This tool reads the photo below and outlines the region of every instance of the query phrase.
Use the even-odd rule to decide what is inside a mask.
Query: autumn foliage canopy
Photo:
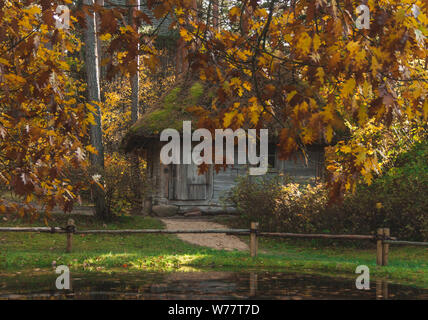
[[[100,20],[99,38],[104,43],[105,53],[102,65],[108,67],[107,78],[113,78],[117,73],[134,74],[139,70],[134,57],[139,56],[146,67],[156,69],[159,60],[158,53],[153,44],[157,30],[142,34],[136,26],[153,24],[153,19],[173,21],[169,28],[176,30],[186,51],[186,61],[192,74],[217,89],[212,105],[193,106],[190,111],[198,115],[200,127],[209,128],[268,127],[276,130],[281,158],[286,158],[314,143],[327,145],[327,163],[331,199],[340,198],[345,192],[353,190],[360,180],[370,183],[375,175],[380,173],[387,157],[383,151],[385,134],[394,126],[403,124],[414,129],[415,135],[426,129],[428,116],[428,80],[427,69],[428,3],[421,0],[370,0],[365,2],[346,0],[280,0],[204,1],[180,0],[146,1],[153,17],[139,10],[132,11],[137,22],[135,26],[127,25],[125,17],[129,10],[115,6],[85,6],[67,1],[32,1],[0,0],[0,181],[30,202],[34,196],[50,209],[58,204],[67,210],[76,199],[80,185],[71,185],[65,174],[68,167],[86,167],[87,153],[95,152],[88,143],[87,132],[93,120],[93,107],[85,98],[85,84],[72,72],[81,69],[82,61],[78,53],[82,48],[80,33],[85,24],[85,13],[95,12]],[[57,29],[55,8],[62,3],[71,7],[70,29]],[[370,28],[361,30],[356,25],[356,7],[366,4],[370,11]],[[0,202],[0,211],[32,211],[31,206],[17,208],[12,203]]]

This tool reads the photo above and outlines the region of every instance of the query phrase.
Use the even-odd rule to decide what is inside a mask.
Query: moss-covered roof
[[[145,143],[148,139],[158,137],[161,131],[168,128],[175,129],[181,131],[184,120],[196,120],[193,114],[187,111],[188,108],[197,105],[205,105],[210,102],[212,95],[209,88],[204,84],[197,80],[183,80],[179,82],[160,99],[159,103],[148,110],[130,129],[122,141],[122,149],[127,152],[139,147],[143,147]]]
[[[121,149],[127,153],[139,148],[145,148],[154,139],[158,140],[161,132],[165,129],[169,128],[178,130],[180,132],[182,131],[183,121],[193,121],[195,124],[198,120],[195,114],[188,111],[189,107],[200,106],[210,106],[215,95],[216,88],[189,76],[184,79],[178,81],[174,87],[166,92],[164,96],[141,117],[129,130],[123,139],[121,145]],[[267,124],[269,131],[269,140],[276,143],[281,129],[276,121],[271,121]],[[320,146],[325,144],[320,142],[315,144]]]

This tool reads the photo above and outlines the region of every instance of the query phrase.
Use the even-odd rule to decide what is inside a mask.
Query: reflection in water
[[[376,299],[381,300],[387,300],[388,298],[388,281],[378,280],[376,282]]]
[[[60,291],[55,289],[55,275],[33,276],[29,279],[21,279],[18,275],[13,281],[0,279],[0,299],[147,299],[176,299],[180,300],[199,299],[271,299],[290,300],[313,299],[428,299],[428,290],[393,284],[380,280],[372,282],[370,290],[358,290],[355,286],[355,279],[334,278],[323,276],[273,272],[213,272],[138,273],[130,274],[95,274],[75,275],[72,279],[72,289],[67,291]]]
[[[250,274],[250,297],[252,297],[256,296],[257,290],[257,282],[258,284],[257,277],[258,279],[257,273],[253,272],[251,273]]]

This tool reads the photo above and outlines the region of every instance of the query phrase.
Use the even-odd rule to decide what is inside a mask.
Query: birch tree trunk
[[[97,46],[98,62],[99,70],[100,84],[102,84],[102,82],[105,77],[105,68],[101,66],[103,56],[102,54],[103,50],[102,45],[102,41],[98,38],[100,37],[96,37],[97,39]],[[99,18],[100,17],[97,17],[96,22],[96,26],[97,34],[99,31],[101,22]],[[104,0],[95,0],[96,4],[101,5],[99,6],[104,6]],[[103,96],[103,92],[101,92],[101,99],[104,103],[105,100]]]
[[[132,211],[133,214],[140,214],[142,211],[142,194],[141,190],[142,186],[139,165],[139,157],[135,154],[131,154],[130,158],[131,166],[131,186],[133,194]],[[139,115],[139,58],[137,55],[136,60],[137,68],[135,74],[130,74],[131,96],[131,120],[132,124],[136,123],[138,119]],[[136,27],[135,23],[134,16],[135,11],[139,9],[140,4],[140,0],[127,0],[127,4],[129,7],[128,17],[129,21],[129,25]]]
[[[101,111],[98,104],[101,100],[100,95],[100,83],[99,66],[96,29],[96,20],[95,13],[90,13],[86,15],[86,29],[84,30],[85,48],[85,60],[87,83],[88,102],[93,103],[96,113],[94,114],[95,124],[90,126],[90,141],[92,146],[97,150],[97,154],[91,154],[90,158],[92,170],[92,174],[97,177],[98,182],[102,185],[104,173],[104,153],[102,140]],[[92,187],[92,193],[96,210],[96,216],[103,220],[108,220],[110,217],[108,208],[106,206],[104,190],[97,184],[93,182]],[[94,0],[83,0],[84,5],[94,5]]]

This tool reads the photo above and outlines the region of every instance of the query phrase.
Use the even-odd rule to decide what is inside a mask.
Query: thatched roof
[[[206,105],[211,102],[214,92],[205,84],[197,80],[187,80],[180,81],[160,99],[159,103],[153,106],[133,125],[125,136],[122,141],[122,148],[125,152],[129,152],[137,148],[142,148],[154,138],[158,139],[160,132],[165,129],[169,128],[181,131],[182,129],[183,121],[197,121],[194,114],[187,111],[188,108],[197,105]]]
[[[159,141],[159,136],[162,130],[170,128],[178,130],[180,133],[182,130],[183,121],[191,121],[196,124],[199,120],[195,114],[188,111],[189,107],[200,106],[210,106],[216,94],[217,87],[208,85],[208,84],[194,78],[187,74],[187,77],[177,82],[173,88],[166,92],[156,105],[152,106],[130,129],[122,140],[121,149],[125,152],[130,152],[136,149],[145,149],[154,141]],[[281,128],[276,121],[270,120],[266,125],[269,130],[269,140],[273,143],[277,143]],[[325,146],[324,142],[319,141],[313,144],[316,146]]]

